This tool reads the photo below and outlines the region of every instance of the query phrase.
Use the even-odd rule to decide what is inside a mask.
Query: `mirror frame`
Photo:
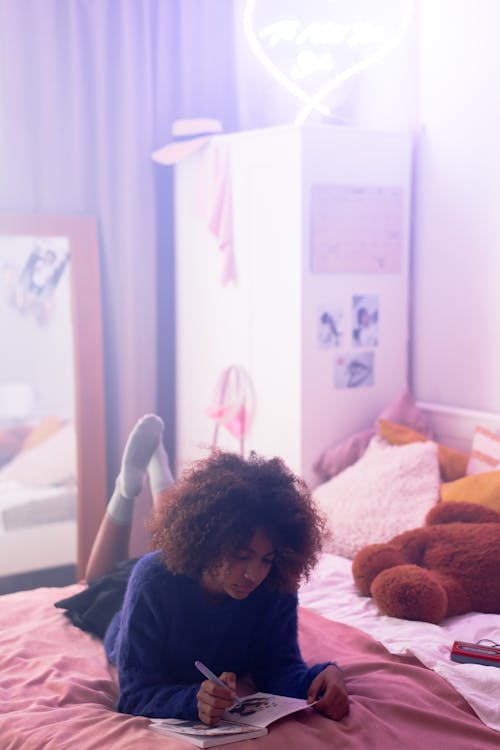
[[[101,291],[96,219],[89,216],[52,216],[40,214],[1,214],[0,215],[0,236],[63,236],[68,238],[71,252],[71,291],[73,334],[73,352],[75,383],[75,423],[77,438],[77,580],[83,579],[86,563],[106,505],[106,457],[104,379]]]

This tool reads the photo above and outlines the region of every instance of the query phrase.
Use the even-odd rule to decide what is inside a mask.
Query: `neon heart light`
[[[314,110],[328,116],[331,112],[324,99],[344,82],[389,54],[398,44],[409,27],[414,12],[414,0],[387,0],[383,2],[370,0],[278,0],[247,0],[244,12],[244,30],[252,51],[269,73],[286,89],[304,103],[295,120],[295,124],[301,125]]]

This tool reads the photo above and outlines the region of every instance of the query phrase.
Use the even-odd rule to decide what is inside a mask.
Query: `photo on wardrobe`
[[[378,345],[379,304],[377,295],[354,295],[352,299],[352,345],[355,347],[372,347]]]
[[[341,347],[344,337],[344,315],[341,308],[333,306],[329,307],[323,306],[318,309],[317,330],[318,344],[320,348]]]
[[[374,386],[374,376],[375,356],[374,352],[360,352],[355,354],[348,353],[338,357],[335,362],[335,388],[353,388]]]

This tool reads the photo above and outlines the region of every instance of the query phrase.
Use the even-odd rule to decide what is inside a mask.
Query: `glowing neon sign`
[[[295,121],[298,126],[315,110],[325,115],[332,113],[324,101],[327,96],[344,82],[389,54],[404,36],[413,16],[414,0],[385,0],[384,4],[371,0],[309,0],[301,2],[286,0],[247,0],[244,13],[244,30],[252,51],[269,73],[284,87],[304,103]]]

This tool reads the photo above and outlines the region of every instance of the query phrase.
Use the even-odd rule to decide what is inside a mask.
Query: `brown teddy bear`
[[[361,594],[372,597],[382,613],[393,617],[439,623],[443,618],[468,612],[500,613],[500,513],[480,505],[460,502],[440,502],[427,515],[424,526],[400,534],[384,544],[371,544],[360,550],[353,559],[352,570],[355,583]]]

